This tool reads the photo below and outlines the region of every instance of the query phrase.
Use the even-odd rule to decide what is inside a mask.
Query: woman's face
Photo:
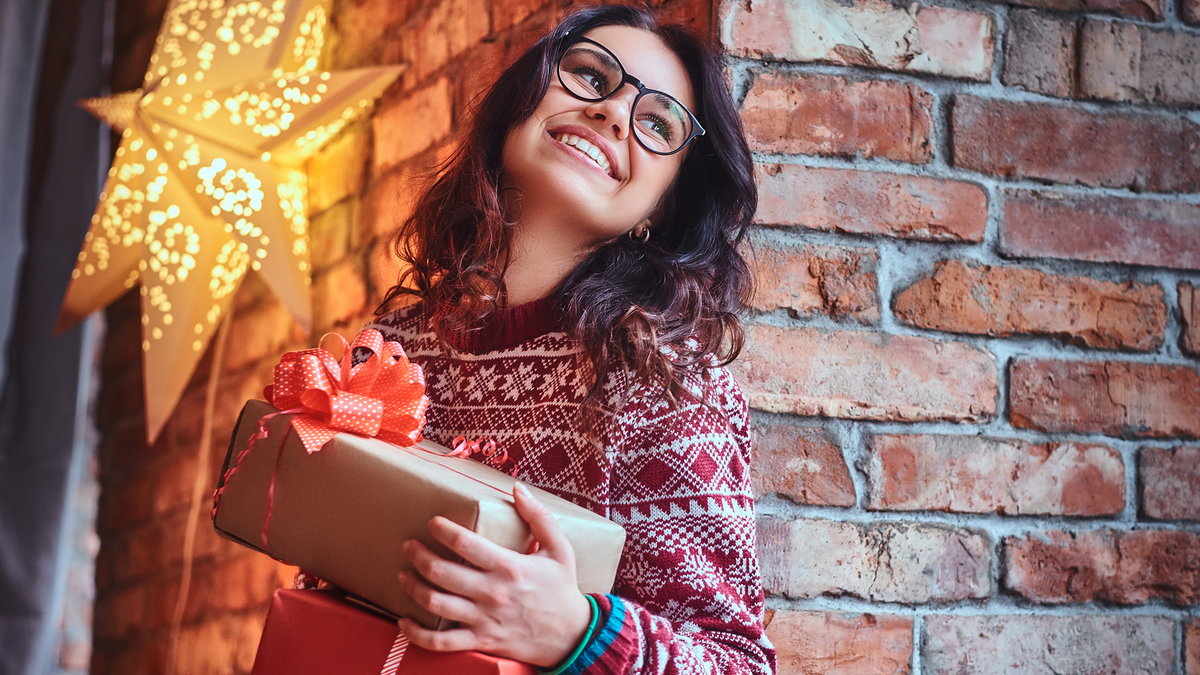
[[[565,237],[583,251],[628,232],[652,214],[676,176],[687,150],[666,156],[650,153],[639,143],[630,127],[630,111],[638,92],[630,83],[607,99],[597,102],[583,101],[569,94],[554,76],[546,94],[530,119],[510,132],[503,149],[504,186],[515,188],[521,201],[514,216],[536,236]],[[611,51],[630,75],[642,81],[646,87],[667,92],[694,111],[693,91],[683,63],[658,37],[636,28],[604,25],[585,34]],[[590,156],[588,146],[599,152],[598,159]]]

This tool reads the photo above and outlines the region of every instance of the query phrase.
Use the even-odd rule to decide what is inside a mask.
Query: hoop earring
[[[649,241],[651,235],[650,230],[644,223],[640,223],[635,228],[628,231],[628,237],[632,240],[637,241],[641,243],[645,243]]]

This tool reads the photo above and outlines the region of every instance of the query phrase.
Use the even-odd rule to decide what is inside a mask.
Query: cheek
[[[653,203],[657,204],[662,199],[673,184],[679,172],[682,163],[672,156],[668,157],[652,156],[647,157],[644,153],[641,174],[644,179],[645,191],[649,193]]]

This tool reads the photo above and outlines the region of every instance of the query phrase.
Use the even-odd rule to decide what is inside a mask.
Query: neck
[[[509,263],[504,278],[506,297],[505,307],[514,307],[545,297],[553,291],[579,263],[582,258],[578,247],[570,245],[560,239],[531,235],[528,228],[521,225],[517,227],[513,237]]]

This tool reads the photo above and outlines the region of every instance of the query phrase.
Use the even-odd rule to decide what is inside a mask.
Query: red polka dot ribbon
[[[409,362],[399,342],[385,341],[380,331],[364,328],[350,345],[341,335],[329,334],[341,341],[345,351],[339,363],[326,349],[319,348],[286,353],[274,370],[274,382],[265,389],[265,396],[278,410],[301,413],[291,419],[291,424],[309,453],[316,452],[336,434],[343,431],[383,440],[401,446],[410,446],[420,441],[428,403],[422,368]],[[368,358],[357,365],[353,365],[353,353],[360,348],[369,352]]]

